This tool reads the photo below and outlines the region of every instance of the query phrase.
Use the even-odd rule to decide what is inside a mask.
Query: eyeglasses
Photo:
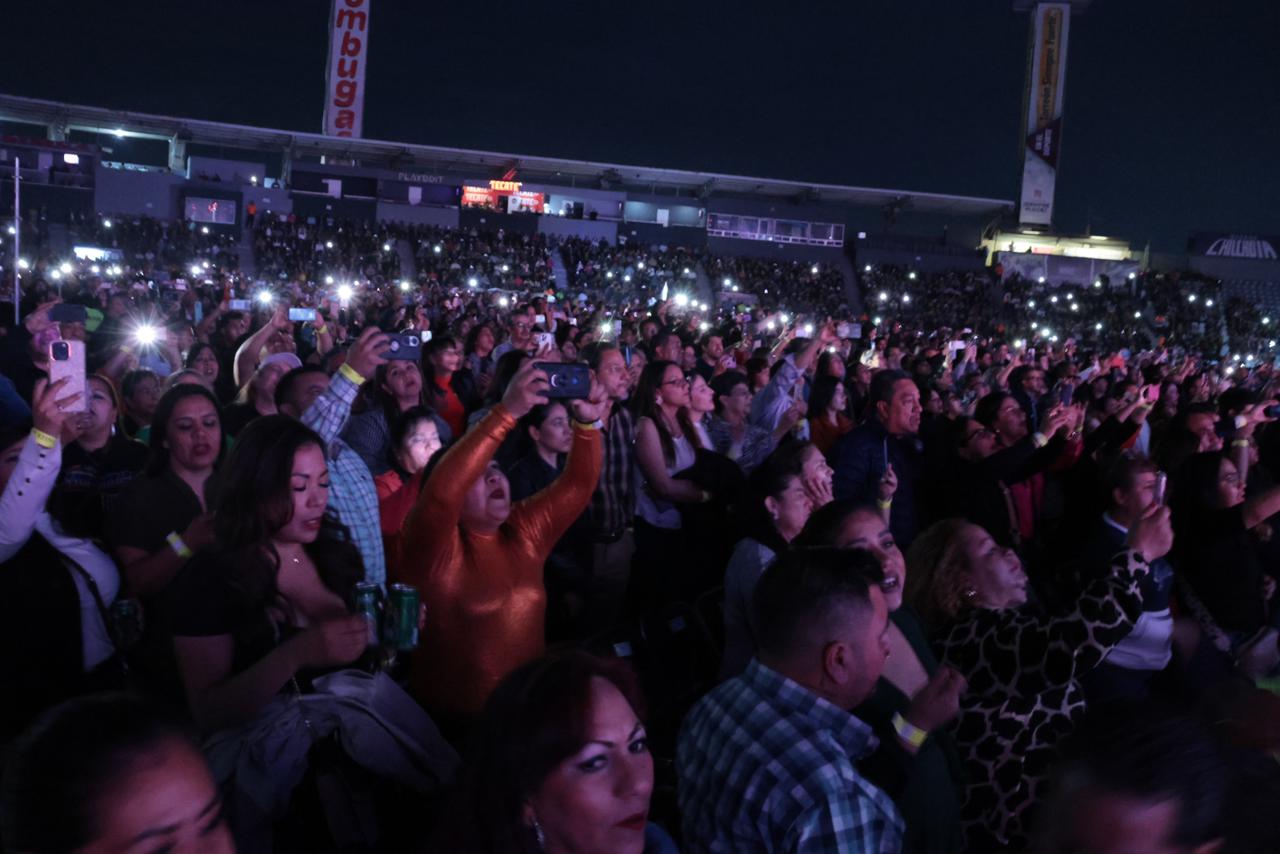
[[[984,427],[969,434],[965,438],[965,443],[967,444],[978,438],[990,438],[994,436],[994,432],[989,429]]]
[[[676,379],[663,381],[662,385],[682,385],[686,386],[690,385],[690,381],[682,377]]]

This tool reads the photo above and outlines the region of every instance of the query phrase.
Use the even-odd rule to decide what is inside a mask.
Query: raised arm
[[[511,381],[501,402],[494,405],[486,416],[454,443],[431,473],[402,527],[402,554],[417,554],[444,535],[456,530],[460,521],[461,508],[467,491],[483,475],[503,441],[517,423],[517,419],[539,402],[544,401],[543,392],[548,386],[547,375],[530,361]]]
[[[352,347],[347,361],[332,378],[328,387],[301,416],[301,421],[319,435],[327,447],[339,438],[350,417],[352,406],[361,386],[385,360],[381,355],[382,349],[386,347],[388,338],[375,327],[370,327],[363,332]]]
[[[60,470],[62,447],[60,437],[67,414],[64,409],[80,397],[79,393],[59,397],[67,382],[65,378],[51,384],[45,379],[38,380],[34,386],[32,403],[34,428],[21,447],[16,465],[0,498],[0,561],[7,560],[19,551],[31,536],[38,516],[42,512],[55,485]]]

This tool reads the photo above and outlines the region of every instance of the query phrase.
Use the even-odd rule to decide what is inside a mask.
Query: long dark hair
[[[150,442],[150,451],[144,471],[146,475],[153,477],[162,473],[169,464],[169,450],[165,442],[169,422],[178,403],[190,397],[203,397],[211,403],[218,417],[219,427],[218,447],[219,451],[215,466],[222,460],[224,445],[222,437],[222,418],[219,405],[215,395],[202,385],[183,383],[170,388],[159,400],[151,425]]]
[[[419,424],[425,421],[436,423],[433,411],[428,407],[419,405],[412,407],[397,415],[395,419],[390,422],[390,442],[387,455],[389,465],[406,480],[411,476],[400,465],[398,454],[405,440]]]
[[[509,674],[489,697],[472,739],[452,806],[432,849],[467,854],[511,854],[540,851],[535,835],[522,821],[523,806],[558,764],[581,749],[586,740],[586,723],[591,711],[591,680],[598,678],[606,680],[621,692],[639,716],[644,716],[634,674],[622,660],[600,658],[581,651],[567,650],[527,664]]]
[[[185,731],[161,713],[158,707],[132,694],[112,693],[87,696],[67,701],[47,711],[16,745],[5,768],[1,821],[4,850],[42,852],[74,852],[93,842],[103,796],[122,783],[125,775],[160,744],[172,741],[185,743],[193,753],[199,753]]]
[[[827,414],[827,410],[835,396],[836,392],[842,381],[839,378],[821,373],[813,383],[809,399],[808,410],[811,418],[822,418]]]
[[[805,454],[811,446],[810,442],[791,441],[776,449],[752,472],[747,481],[746,487],[734,508],[739,537],[750,537],[779,554],[788,546],[777,530],[776,522],[765,506],[765,499],[771,497],[777,499],[794,478],[799,478],[802,474]]]
[[[1184,546],[1191,545],[1189,540],[1206,516],[1219,510],[1218,501],[1218,489],[1222,462],[1231,458],[1223,452],[1202,452],[1189,455],[1174,472],[1170,490],[1170,501],[1176,544]]]
[[[656,400],[661,391],[664,375],[669,367],[681,368],[674,361],[658,360],[647,363],[640,376],[634,396],[634,414],[638,417],[647,417],[654,422],[661,442],[666,463],[671,466],[675,461],[675,446],[673,437],[667,427],[665,418]],[[702,444],[685,407],[677,413],[677,421],[683,434],[695,448]]]
[[[271,605],[281,604],[276,582],[280,561],[271,539],[290,520],[292,513],[291,478],[295,453],[309,445],[323,450],[324,444],[318,435],[296,420],[282,414],[257,417],[240,434],[222,469],[212,504],[215,515],[215,536],[227,559],[225,564],[232,577],[232,584],[247,600],[246,614],[256,619]],[[364,570],[359,550],[351,541],[348,531],[329,511],[325,513],[319,538],[306,548],[325,586],[349,602],[355,584],[363,578]],[[242,632],[257,627],[244,626]]]
[[[388,391],[385,387],[388,364],[378,365],[375,371],[374,382],[364,384],[371,398],[371,408],[375,407],[382,410],[389,430],[399,420],[401,413],[399,402],[395,395]],[[429,403],[433,398],[433,393],[428,390],[429,378],[424,374],[422,365],[418,365],[421,380],[418,406],[426,406],[430,408]],[[434,384],[429,387],[434,389]]]
[[[202,342],[198,341],[192,345],[187,354],[183,364],[183,368],[192,369],[195,361],[204,350],[213,350],[212,346],[206,342]]]

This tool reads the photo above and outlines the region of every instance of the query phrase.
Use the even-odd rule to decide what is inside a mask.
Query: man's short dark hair
[[[1068,844],[1071,824],[1089,818],[1074,814],[1074,801],[1086,791],[1102,796],[1124,796],[1151,803],[1174,801],[1176,815],[1171,842],[1187,850],[1220,839],[1224,836],[1229,774],[1223,756],[1203,724],[1150,701],[1111,703],[1086,716],[1079,727],[1063,746],[1062,759],[1056,771],[1055,799],[1047,806],[1043,850],[1050,852],[1075,852]]]
[[[1143,457],[1126,454],[1119,457],[1107,470],[1104,482],[1107,492],[1108,504],[1112,501],[1112,492],[1117,489],[1124,490],[1129,490],[1135,485],[1138,475],[1145,473],[1154,473],[1158,471],[1158,467],[1155,462]]]
[[[874,413],[877,404],[883,402],[888,403],[892,401],[895,386],[901,381],[912,381],[911,376],[903,370],[886,369],[874,374],[869,385],[868,398],[868,404]]]
[[[814,631],[829,627],[835,608],[869,609],[870,605],[870,589],[882,580],[883,574],[877,559],[866,551],[832,548],[798,548],[785,553],[766,570],[755,588],[752,605],[756,617],[758,649],[762,656],[771,659],[785,659],[802,650]]]
[[[592,370],[598,370],[603,355],[607,352],[619,350],[619,346],[613,342],[596,341],[586,346],[579,354],[580,358],[586,362]]]
[[[292,369],[281,377],[275,389],[274,398],[276,407],[280,408],[287,403],[294,387],[304,376],[314,373],[327,374],[324,369],[316,365],[305,365]],[[299,417],[304,413],[298,413]]]

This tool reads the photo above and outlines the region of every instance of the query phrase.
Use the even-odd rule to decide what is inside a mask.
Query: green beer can
[[[415,587],[403,584],[391,584],[383,624],[383,644],[389,648],[399,651],[407,651],[417,648],[419,640],[418,624],[420,605],[420,596]]]
[[[367,646],[377,646],[379,642],[380,629],[382,622],[382,596],[380,587],[374,583],[363,582],[356,585],[355,594],[355,613],[364,617],[368,625]]]

